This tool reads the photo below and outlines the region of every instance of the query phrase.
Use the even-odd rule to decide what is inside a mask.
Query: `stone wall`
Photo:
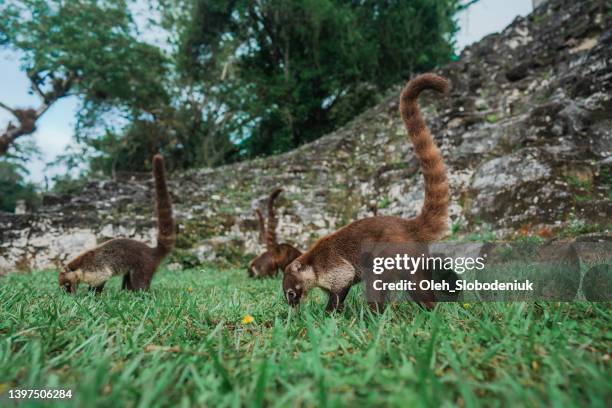
[[[599,231],[607,229],[612,211],[609,188],[612,177],[612,12],[607,1],[549,0],[526,18],[520,17],[499,34],[493,34],[464,50],[459,60],[437,71],[451,80],[452,92],[447,98],[428,94],[422,102],[424,114],[449,167],[452,195],[451,214],[452,230],[455,235],[490,231],[500,237],[517,232],[550,235],[563,228],[580,228],[598,224]],[[304,249],[318,237],[360,217],[371,215],[370,206],[376,202],[380,214],[413,217],[421,206],[423,191],[419,169],[398,115],[399,83],[378,106],[370,109],[339,130],[291,152],[277,156],[211,169],[202,169],[171,175],[170,185],[180,235],[172,261],[188,265],[204,261],[239,260],[261,251],[253,209],[261,205],[272,188],[281,186],[286,189],[278,203],[279,237]],[[134,174],[112,180],[91,182],[76,196],[44,196],[42,210],[28,214],[0,214],[0,270],[48,268],[85,248],[112,237],[126,236],[154,243],[155,226],[151,176]]]
[[[538,7],[542,4],[546,2],[548,0],[532,0],[532,4],[534,9]]]

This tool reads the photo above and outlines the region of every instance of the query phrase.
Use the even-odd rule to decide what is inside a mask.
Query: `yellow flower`
[[[467,303],[464,303],[463,306],[463,308],[467,309],[471,307],[471,304]]]
[[[187,289],[186,289],[188,293],[192,293],[193,292],[193,288],[190,286],[191,287],[187,287]]]
[[[242,324],[245,325],[250,324],[254,322],[254,317],[248,314],[242,318]]]

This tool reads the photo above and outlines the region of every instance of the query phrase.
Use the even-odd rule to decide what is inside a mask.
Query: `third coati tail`
[[[258,219],[259,231],[259,242],[264,244],[265,240],[265,231],[266,233],[265,226],[265,222],[262,213],[260,209],[255,209],[255,213]]]
[[[268,198],[268,223],[267,227],[264,226],[262,217],[260,217],[261,213],[257,209],[260,225],[260,233],[265,236],[266,251],[254,259],[250,262],[247,270],[250,277],[271,277],[277,274],[278,269],[282,270],[291,262],[302,253],[291,245],[286,243],[278,244],[276,234],[276,219],[274,211],[274,202],[283,190],[279,188],[273,191]]]
[[[132,290],[145,290],[149,289],[154,273],[161,262],[170,252],[175,242],[174,224],[170,197],[166,183],[164,163],[162,156],[157,155],[153,157],[153,173],[155,188],[158,233],[156,246],[152,248],[143,243],[131,239],[121,238],[112,239],[79,255],[68,263],[59,274],[59,285],[69,292],[74,293],[79,283],[83,282],[89,285],[90,289],[101,292],[107,280],[113,276],[122,275],[123,279],[122,288]]]
[[[353,284],[362,280],[362,273],[360,266],[362,244],[369,242],[398,244],[431,242],[442,237],[447,228],[448,218],[449,191],[446,172],[441,153],[435,144],[431,134],[421,115],[417,102],[418,96],[423,90],[430,89],[443,93],[447,92],[448,84],[445,79],[434,74],[423,74],[408,82],[401,93],[399,110],[422,170],[425,183],[425,199],[420,213],[417,217],[408,220],[392,216],[381,216],[358,220],[320,239],[306,252],[286,267],[283,282],[283,290],[286,301],[293,306],[297,306],[304,295],[314,287],[319,287],[329,294],[327,309],[333,310],[342,308],[344,300]],[[416,291],[413,298],[429,309],[433,307],[435,299],[432,292]],[[420,270],[413,275],[413,279],[419,281],[427,278],[429,272]]]

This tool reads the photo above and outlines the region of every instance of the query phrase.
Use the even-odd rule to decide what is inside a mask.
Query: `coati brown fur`
[[[284,268],[296,258],[301,255],[301,252],[291,245],[286,243],[278,244],[276,234],[276,219],[274,211],[274,202],[283,190],[279,188],[273,191],[270,195],[268,201],[268,223],[267,228],[263,222],[263,218],[260,211],[257,209],[260,225],[260,229],[265,237],[266,251],[254,259],[250,262],[247,271],[249,276],[254,277],[272,277],[276,276],[279,269],[284,270]]]
[[[423,74],[408,82],[401,93],[399,110],[424,176],[425,186],[425,198],[419,216],[408,220],[393,216],[379,216],[358,220],[320,239],[307,251],[286,267],[283,282],[283,290],[286,301],[292,306],[296,307],[311,288],[318,287],[330,294],[326,310],[330,311],[343,308],[343,303],[352,285],[362,280],[360,261],[362,245],[369,242],[374,243],[404,244],[413,243],[422,250],[423,244],[441,238],[447,229],[449,194],[446,171],[441,154],[434,142],[431,134],[421,115],[417,101],[418,97],[423,90],[430,89],[443,93],[448,91],[448,84],[445,79],[434,74]],[[435,300],[432,292],[416,291],[412,298],[428,308],[432,308]],[[429,279],[430,271],[418,270],[411,278],[417,282],[424,279]],[[378,302],[371,307],[382,307]],[[418,256],[421,252],[412,254]]]
[[[130,239],[122,238],[112,239],[79,255],[67,264],[59,274],[59,285],[71,293],[75,293],[79,283],[83,282],[89,285],[90,290],[95,290],[98,294],[102,291],[107,280],[114,276],[123,275],[122,289],[135,290],[148,290],[155,272],[161,261],[170,253],[175,241],[174,224],[170,197],[166,183],[164,163],[162,155],[154,155],[153,160],[153,173],[155,188],[158,234],[156,247],[152,248],[143,243]]]

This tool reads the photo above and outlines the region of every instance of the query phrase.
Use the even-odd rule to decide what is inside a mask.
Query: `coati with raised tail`
[[[417,102],[418,97],[423,90],[430,89],[443,93],[448,92],[448,84],[445,79],[434,74],[423,74],[408,82],[401,93],[399,110],[407,132],[410,137],[425,180],[425,196],[423,205],[419,215],[408,220],[393,216],[379,216],[358,220],[320,239],[307,251],[286,267],[283,282],[283,293],[288,304],[295,307],[312,287],[318,287],[330,294],[326,310],[331,311],[343,308],[343,303],[352,285],[361,281],[362,277],[360,249],[364,243],[415,244],[420,248],[427,247],[427,243],[441,238],[447,229],[448,217],[449,191],[446,171],[441,153],[435,144],[433,138],[422,117]],[[431,291],[414,291],[413,299],[429,309],[433,307],[435,299]],[[430,278],[431,272],[419,269],[412,277],[416,282]],[[380,307],[382,302],[370,303],[371,307]]]
[[[291,245],[286,243],[278,244],[276,234],[276,219],[274,211],[274,202],[283,190],[280,188],[273,191],[270,195],[268,201],[268,223],[267,228],[264,224],[261,212],[257,209],[260,225],[260,234],[262,230],[265,237],[266,251],[254,259],[250,262],[247,270],[250,277],[275,277],[279,269],[284,270],[284,268],[296,258],[301,255],[301,252]]]
[[[175,241],[174,224],[170,197],[166,183],[164,161],[161,155],[154,155],[153,160],[153,175],[155,188],[158,234],[156,247],[152,248],[143,243],[131,239],[121,238],[112,239],[79,255],[67,264],[59,274],[59,285],[71,293],[75,293],[79,283],[83,282],[89,285],[90,290],[95,290],[97,294],[102,291],[107,280],[114,276],[123,275],[122,289],[135,290],[148,290],[155,272],[162,260],[170,253]]]

